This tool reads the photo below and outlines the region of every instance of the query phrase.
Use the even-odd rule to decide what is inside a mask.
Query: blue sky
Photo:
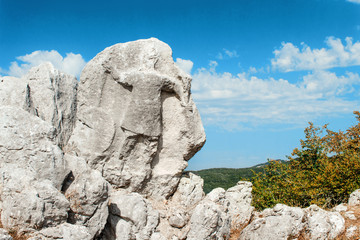
[[[21,76],[31,67],[48,60],[61,70],[78,76],[84,65],[106,47],[117,43],[155,37],[169,44],[173,50],[173,56],[178,65],[193,76],[192,90],[194,99],[200,111],[207,136],[207,142],[204,147],[189,163],[189,169],[200,169],[216,167],[248,167],[271,159],[285,159],[299,143],[309,120],[320,126],[328,122],[331,130],[345,129],[355,123],[352,111],[360,109],[360,0],[287,0],[187,1],[142,1],[138,0],[126,1],[52,1],[34,0],[30,1],[0,0],[0,75]]]

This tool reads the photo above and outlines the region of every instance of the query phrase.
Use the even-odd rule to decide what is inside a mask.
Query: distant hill
[[[243,180],[249,179],[254,176],[252,170],[257,173],[263,171],[264,167],[270,163],[266,162],[266,163],[259,164],[252,167],[246,168],[217,168],[207,169],[196,171],[186,171],[191,172],[203,178],[204,180],[204,192],[209,193],[213,189],[219,187],[226,189],[231,188],[229,187],[235,186],[238,181]],[[277,160],[286,163],[289,161],[281,160]]]

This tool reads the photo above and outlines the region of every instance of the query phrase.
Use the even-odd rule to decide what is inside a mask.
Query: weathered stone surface
[[[65,198],[60,192],[64,178],[68,174],[60,148],[53,142],[56,136],[54,128],[48,123],[22,109],[11,107],[0,107],[0,147],[0,168],[1,180],[0,191],[3,210],[1,216],[4,227],[25,230],[37,229],[43,227],[55,225],[66,221],[69,204]]]
[[[311,205],[311,206],[305,209],[306,213],[306,231],[308,239],[334,239],[342,233],[345,229],[345,221],[341,215],[337,212],[329,212],[322,209],[315,205]]]
[[[348,201],[348,205],[351,206],[360,206],[360,189],[359,189],[357,190],[356,190],[352,193],[351,193]]]
[[[346,212],[348,209],[347,205],[345,204],[340,204],[336,206],[331,210],[341,213],[342,212]]]
[[[33,234],[32,235],[28,240],[92,240],[93,238],[86,227],[84,226],[78,225],[74,225],[67,223],[63,223],[63,224],[53,227],[43,229],[40,231]]]
[[[17,229],[20,231],[30,232],[36,229],[40,229],[44,227],[54,226],[66,222],[68,215],[69,203],[63,195],[48,181],[34,181],[25,183],[27,186],[22,189],[16,188],[16,190],[8,191],[8,186],[6,186],[7,189],[3,191],[2,197],[3,209],[1,216],[1,220],[4,226],[8,229]]]
[[[171,211],[171,215],[170,215],[168,220],[170,225],[171,226],[177,228],[182,228],[186,225],[188,221],[188,217],[186,213],[187,212],[182,211],[178,209],[173,209],[175,210]]]
[[[74,180],[66,190],[65,193],[66,198],[69,200],[71,212],[68,221],[75,224],[86,226],[92,237],[99,235],[103,229],[107,221],[108,215],[108,199],[109,185],[97,170],[88,169],[78,175],[74,176]]]
[[[229,236],[230,219],[227,213],[228,202],[223,189],[215,190],[204,199],[203,180],[194,174],[181,178],[188,161],[204,144],[205,136],[199,115],[190,95],[191,77],[178,68],[173,61],[169,46],[155,38],[111,46],[99,54],[84,68],[78,93],[75,78],[57,71],[51,64],[43,64],[32,69],[22,79],[6,77],[0,79],[0,168],[1,180],[0,191],[3,225],[32,235],[31,239],[153,239],[185,239],[188,233],[193,240],[200,226],[204,228],[199,236],[211,239]]]
[[[62,147],[66,144],[72,132],[75,123],[76,115],[76,106],[77,84],[76,78],[70,75],[61,72],[55,69],[51,63],[45,63],[33,68],[22,78],[4,77],[0,79],[0,106],[13,106],[24,109],[34,115],[52,124],[56,130],[55,134],[57,143]]]
[[[12,106],[20,108],[24,108],[25,104],[27,82],[22,79],[13,77],[7,77],[0,77],[0,106]]]
[[[57,189],[60,189],[63,181],[67,173],[61,150],[61,149],[53,143],[56,136],[55,130],[51,125],[21,109],[10,107],[0,107],[0,137],[0,169],[10,164],[13,164],[28,171],[37,179],[47,179],[51,181]]]
[[[104,233],[104,239],[145,239],[143,240],[150,239],[159,223],[159,213],[153,209],[151,203],[139,194],[137,193],[128,193],[125,191],[121,190],[112,193],[110,199],[110,206],[109,208],[110,212],[108,222],[109,226]]]
[[[351,227],[347,228],[345,236],[349,239],[353,238],[354,236],[355,238],[355,235],[358,229],[356,226],[349,226]]]
[[[176,191],[171,199],[171,202],[178,204],[185,208],[196,206],[197,202],[198,203],[204,198],[205,194],[203,191],[203,179],[200,177],[192,173],[189,173],[189,177],[182,177],[179,183],[178,187]]]
[[[0,229],[0,240],[11,240],[13,239],[5,229],[1,228]]]
[[[252,190],[252,186],[251,182],[239,181],[236,186],[232,187],[227,190],[225,194],[226,198],[229,202],[229,214],[232,219],[232,228],[239,228],[249,222],[254,211],[254,207],[251,206],[252,196],[251,194]]]
[[[77,155],[83,157],[92,168],[99,170],[112,185],[160,198],[167,197],[174,192],[178,183],[182,172],[187,165],[187,161],[201,148],[205,141],[205,136],[199,115],[190,95],[191,78],[174,64],[170,47],[161,41],[154,38],[115,45],[107,48],[88,63],[82,72],[78,95],[78,120],[69,144]]]
[[[242,232],[239,239],[241,240],[264,239],[273,240],[288,239],[292,237],[297,237],[304,228],[304,224],[303,221],[305,214],[303,209],[295,207],[289,207],[285,205],[281,204],[277,204],[273,209],[266,209],[257,216]]]
[[[196,206],[192,215],[190,221],[189,231],[187,235],[187,240],[207,239],[228,239],[230,234],[230,223],[231,219],[227,213],[227,208],[222,205],[221,197],[221,193],[217,192],[213,199],[217,199],[217,203],[211,200],[206,198],[202,201]],[[223,198],[224,196],[225,190],[223,193]]]
[[[76,113],[77,81],[75,77],[61,72],[55,68],[51,63],[45,63],[33,68],[23,77],[27,81],[26,100],[26,107],[28,111],[34,113],[42,119],[50,123],[55,127],[57,136],[56,135],[57,143],[62,147],[66,144],[72,132],[75,123]]]
[[[183,176],[180,181],[176,191],[168,200],[160,201],[156,198],[151,201],[153,206],[159,211],[160,215],[160,221],[159,225],[156,229],[167,239],[184,239],[186,235],[189,230],[189,224],[190,218],[197,204],[203,199],[205,195],[203,191],[203,180],[198,176],[190,172],[188,176]]]

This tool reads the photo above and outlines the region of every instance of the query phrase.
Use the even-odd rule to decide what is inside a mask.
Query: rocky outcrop
[[[205,141],[205,136],[200,117],[190,94],[191,77],[177,67],[172,58],[172,51],[168,45],[154,38],[122,44],[118,44],[105,49],[87,64],[82,73],[78,93],[78,112],[76,126],[68,144],[73,147],[75,154],[84,158],[91,168],[99,170],[107,181],[117,188],[126,188],[131,191],[158,198],[166,198],[174,192],[188,160],[201,148]]]
[[[190,95],[191,77],[178,68],[173,61],[170,46],[154,38],[111,46],[106,49],[89,62],[82,73],[79,85],[74,77],[60,72],[48,62],[32,69],[22,78],[4,77],[0,78],[0,128],[1,216],[4,227],[42,239],[92,239],[96,237],[113,238],[161,239],[169,236],[166,231],[162,233],[158,228],[162,223],[176,229],[188,226],[193,208],[204,196],[201,181],[189,182],[188,178],[183,179],[178,193],[174,195],[188,160],[204,145],[205,137],[199,114]],[[173,211],[169,214],[164,213],[166,201],[172,202]],[[188,188],[187,184],[194,186],[197,190]],[[181,210],[175,208],[185,202]],[[137,216],[136,211],[144,212]],[[197,178],[193,175],[189,181]]]
[[[252,239],[308,239],[312,240],[319,239],[338,239],[345,235],[350,237],[355,235],[357,227],[355,226],[351,226],[346,229],[345,224],[346,217],[344,218],[339,212],[344,212],[346,216],[347,206],[342,204],[333,209],[333,211],[326,211],[315,205],[311,205],[310,207],[303,209],[296,207],[290,207],[282,204],[278,204],[273,208],[266,209],[259,213],[255,213],[250,223],[242,231],[239,240]]]
[[[225,198],[225,190],[220,188],[216,188],[211,192],[196,206],[190,219],[189,230],[187,235],[187,239],[191,240],[202,239],[228,239],[230,235],[230,225],[231,219],[228,213],[228,202]]]
[[[350,194],[349,200],[348,203],[349,206],[360,206],[360,189],[357,190]]]
[[[108,226],[104,233],[103,239],[111,240],[112,239],[150,239],[159,223],[159,215],[158,211],[154,210],[151,203],[138,193],[127,193],[126,190],[121,190],[113,193],[110,199],[110,207],[109,205],[110,212]]]
[[[22,78],[0,77],[0,202],[1,220],[0,239],[11,239],[4,229],[22,234],[32,240],[53,240],[57,239],[76,240],[115,240],[119,239],[158,240],[230,239],[231,230],[239,229],[240,239],[283,239],[304,237],[311,239],[332,239],[341,235],[354,236],[359,232],[357,209],[359,202],[359,192],[353,192],[347,205],[339,206],[329,213],[314,205],[304,210],[279,204],[258,214],[251,205],[252,183],[242,181],[228,190],[216,188],[206,196],[203,191],[203,179],[191,173],[183,174],[188,160],[205,144],[205,135],[198,112],[190,94],[191,78],[174,64],[170,47],[157,39],[152,38],[112,46],[107,48],[90,61],[82,72],[79,85],[74,77],[60,72],[47,63],[34,68]],[[345,227],[344,220],[351,221],[351,225]]]
[[[232,187],[227,190],[225,194],[226,198],[229,202],[229,206],[228,208],[230,217],[232,215],[232,229],[239,229],[248,224],[254,212],[254,207],[251,206],[252,196],[251,191],[252,193],[252,183],[244,181],[239,181],[236,186]]]
[[[266,209],[262,212],[258,214],[251,222],[242,232],[239,239],[241,240],[262,239],[276,240],[281,239],[285,239],[296,238],[304,228],[304,224],[303,221],[305,214],[304,210],[300,208],[294,207],[290,207],[281,204],[277,204],[273,209]]]
[[[311,239],[334,239],[342,233],[345,229],[345,221],[343,217],[337,212],[329,212],[322,209],[315,205],[313,205],[306,209],[306,225],[305,227],[307,231],[307,236]]]

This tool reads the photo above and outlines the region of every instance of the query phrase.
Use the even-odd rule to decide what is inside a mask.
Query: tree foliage
[[[358,123],[345,131],[336,132],[329,130],[327,124],[321,128],[315,127],[311,122],[305,130],[305,140],[300,140],[300,149],[295,148],[289,158],[289,164],[284,164],[277,161],[270,161],[264,171],[256,174],[251,180],[253,183],[253,205],[258,209],[263,209],[267,207],[272,207],[278,203],[282,203],[292,206],[306,207],[312,204],[315,204],[324,208],[330,208],[340,203],[347,201],[350,193],[360,187],[360,112],[354,112]]]

